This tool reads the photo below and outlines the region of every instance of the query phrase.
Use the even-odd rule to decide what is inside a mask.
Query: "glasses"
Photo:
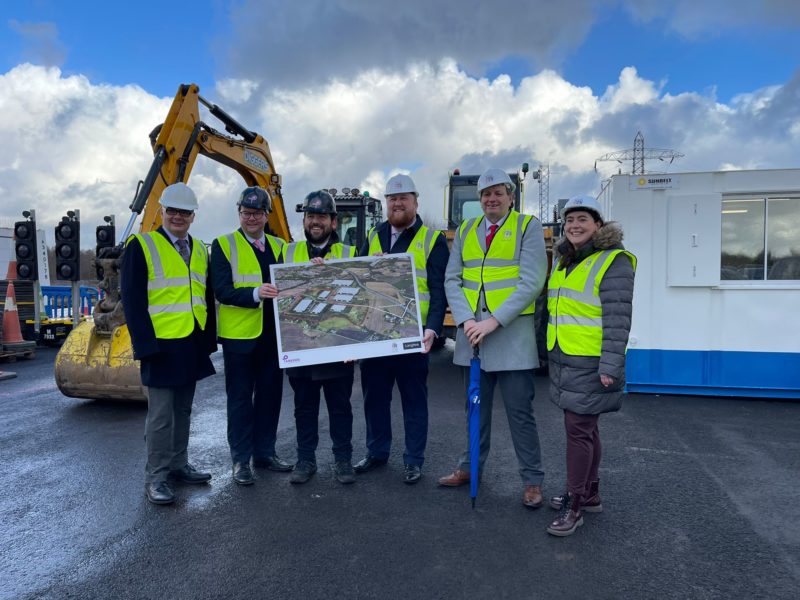
[[[165,209],[166,214],[170,216],[174,216],[189,217],[193,215],[194,211],[190,210],[180,209],[169,207]]]
[[[264,211],[259,211],[255,212],[247,211],[239,211],[239,214],[242,219],[249,220],[258,219],[264,217],[267,213]]]

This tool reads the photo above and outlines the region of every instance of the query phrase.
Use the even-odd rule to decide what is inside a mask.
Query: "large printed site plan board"
[[[329,260],[320,266],[311,263],[270,265],[271,276],[280,293],[274,301],[280,367],[285,368],[356,359],[417,352],[422,350],[422,330],[413,258],[409,253],[382,256]]]

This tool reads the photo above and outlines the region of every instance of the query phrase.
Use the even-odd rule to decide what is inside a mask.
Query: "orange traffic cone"
[[[16,263],[16,259],[11,259],[9,262],[6,278],[9,282],[17,279]]]
[[[2,343],[5,350],[10,351],[29,351],[35,348],[35,342],[29,342],[22,339],[20,323],[16,303],[14,287],[13,283],[9,282],[6,294],[5,307],[3,315],[3,339]]]

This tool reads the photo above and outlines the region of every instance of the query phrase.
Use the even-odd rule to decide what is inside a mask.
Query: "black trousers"
[[[401,397],[405,434],[404,463],[422,466],[426,447],[428,427],[427,382],[429,358],[427,354],[415,353],[361,360],[361,377],[364,408],[367,430],[366,442],[368,454],[380,459],[389,459],[392,438],[391,405],[393,388],[396,382]]]
[[[297,459],[316,462],[315,452],[319,441],[318,424],[319,418],[320,394],[323,390],[329,417],[330,434],[335,461],[352,461],[352,428],[353,418],[350,400],[354,378],[352,370],[348,375],[322,380],[314,380],[309,377],[288,377],[294,393],[295,414],[297,433]]]
[[[251,458],[262,459],[274,456],[277,431],[281,406],[283,386],[283,374],[278,365],[277,354],[273,351],[265,351],[266,344],[259,344],[253,352],[240,354],[227,350],[223,350],[227,396],[228,440],[233,462],[249,462]]]

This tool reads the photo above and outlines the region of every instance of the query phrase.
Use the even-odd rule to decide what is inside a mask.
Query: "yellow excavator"
[[[126,240],[138,216],[142,214],[139,232],[144,233],[158,228],[161,223],[158,201],[164,188],[173,183],[187,181],[199,153],[238,171],[248,186],[257,185],[269,190],[273,199],[273,209],[269,216],[269,225],[272,233],[290,242],[291,238],[281,190],[281,177],[276,172],[268,143],[261,135],[245,128],[219,107],[200,96],[198,85],[180,85],[164,123],[155,128],[149,136],[155,157],[147,175],[139,184],[130,207],[132,214],[117,246],[103,249],[96,260],[104,276],[99,286],[106,294],[94,309],[93,318],[82,323],[71,332],[58,353],[55,366],[56,383],[63,394],[71,397],[116,400],[147,400],[147,390],[141,384],[138,361],[134,361],[132,346],[119,294],[120,261]],[[227,135],[212,128],[200,119],[200,104],[224,124]]]

